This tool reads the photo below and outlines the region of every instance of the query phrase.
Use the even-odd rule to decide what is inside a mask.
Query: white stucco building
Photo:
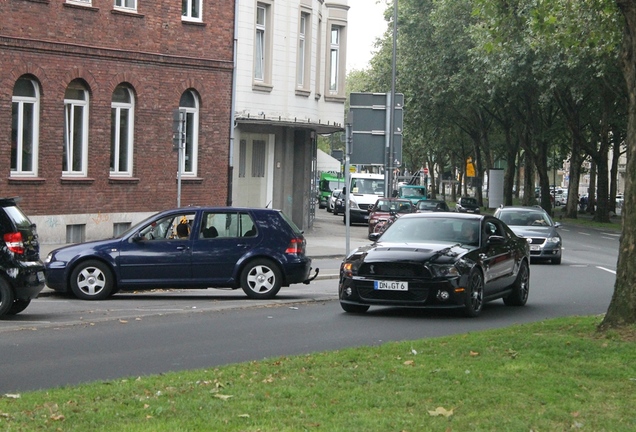
[[[311,226],[314,212],[311,197],[315,196],[312,183],[317,167],[317,134],[327,134],[343,130],[344,124],[347,23],[348,6],[346,0],[237,0],[237,18],[236,33],[237,43],[234,97],[234,123],[231,154],[231,205],[238,206],[273,207],[285,211],[302,230]]]

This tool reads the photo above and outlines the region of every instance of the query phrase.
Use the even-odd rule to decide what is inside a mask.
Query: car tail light
[[[296,254],[301,255],[305,253],[305,242],[304,238],[292,238],[286,250],[285,249],[285,253],[290,254]]]
[[[25,250],[23,242],[22,235],[20,232],[15,232],[9,233],[4,234],[4,240],[8,249],[12,252],[20,255],[24,254]]]

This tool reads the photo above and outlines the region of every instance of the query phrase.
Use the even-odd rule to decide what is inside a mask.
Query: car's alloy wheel
[[[281,288],[282,280],[281,272],[275,263],[266,259],[257,259],[247,264],[241,274],[241,286],[246,295],[253,299],[269,299],[274,298]]]
[[[522,261],[521,265],[516,279],[512,286],[512,290],[510,294],[503,299],[504,303],[509,306],[524,306],[527,301],[529,293],[529,286],[530,278],[528,265],[526,261]]]
[[[112,273],[107,265],[99,261],[90,260],[79,264],[73,271],[71,277],[71,288],[76,297],[86,300],[102,300],[108,298],[113,292],[114,283]]]
[[[11,288],[6,281],[0,278],[0,316],[8,314],[14,302],[14,296]]]
[[[481,312],[484,302],[484,283],[482,275],[479,270],[473,270],[470,275],[469,279],[469,283],[465,306],[465,314],[470,317],[477,317]]]
[[[369,308],[369,306],[365,305],[357,305],[346,303],[341,302],[340,304],[343,310],[348,313],[352,313],[361,314],[367,312]]]
[[[7,315],[15,315],[23,311],[27,308],[31,301],[30,299],[25,300],[21,299],[18,299],[13,302],[13,304],[7,313]]]

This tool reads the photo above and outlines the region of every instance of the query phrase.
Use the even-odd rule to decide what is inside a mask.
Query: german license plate
[[[408,282],[398,281],[374,281],[374,289],[377,290],[403,291],[408,291]]]
[[[530,248],[531,251],[538,251],[542,248],[540,246],[536,245],[531,245]]]
[[[43,272],[39,271],[38,273],[37,271],[37,277],[39,282],[43,282],[45,281],[45,277]]]

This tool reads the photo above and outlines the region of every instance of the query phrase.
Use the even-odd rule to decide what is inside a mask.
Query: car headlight
[[[441,265],[435,264],[437,265],[429,265],[429,268],[432,272],[435,277],[457,277],[461,275],[457,268],[453,265]]]
[[[560,237],[550,237],[546,239],[547,244],[548,243],[556,243],[556,244],[560,243],[561,240]]]
[[[351,199],[350,198],[349,204],[350,202],[350,209],[359,209],[358,205],[355,200]]]

